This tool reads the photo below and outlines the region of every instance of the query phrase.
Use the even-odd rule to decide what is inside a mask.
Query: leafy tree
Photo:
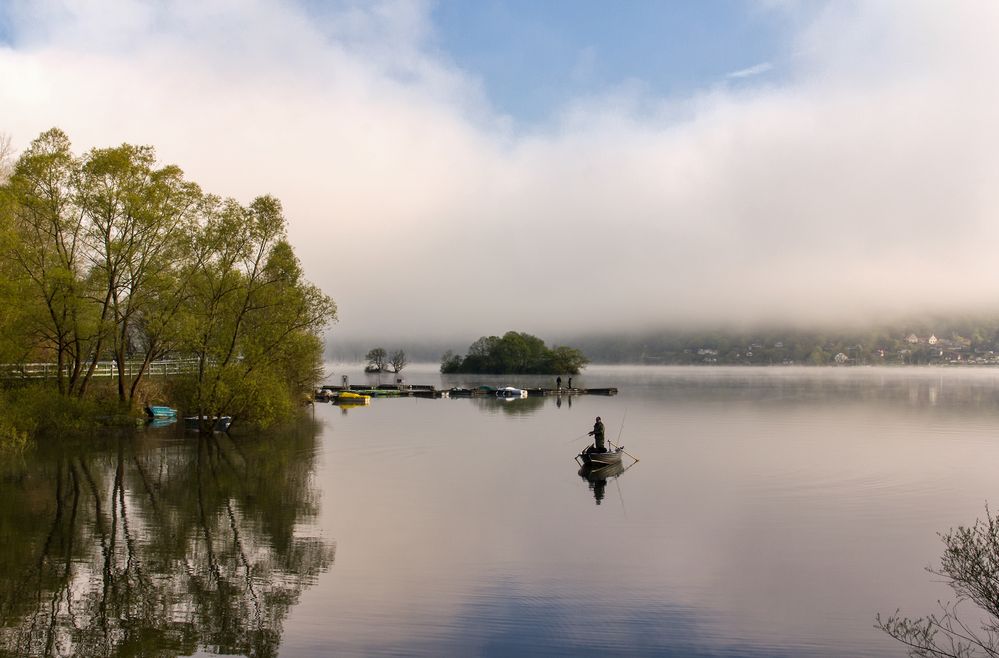
[[[26,352],[37,351],[42,358],[54,357],[57,367],[57,386],[61,393],[83,395],[93,368],[86,369],[87,359],[96,362],[100,350],[101,328],[93,308],[87,302],[91,282],[87,275],[84,235],[86,226],[77,199],[75,186],[80,174],[80,162],[72,153],[68,137],[59,129],[52,129],[39,136],[19,158],[5,190],[16,238],[10,245],[10,254],[27,295],[16,308],[24,320]]]
[[[451,374],[460,372],[464,361],[460,355],[454,354],[451,350],[447,350],[441,357],[441,364],[440,371],[445,374]]]
[[[511,331],[504,334],[502,338],[494,336],[482,337],[470,345],[467,355],[463,358],[448,352],[442,358],[441,373],[538,374],[555,374],[559,373],[576,374],[588,361],[579,350],[562,346],[552,349],[547,348],[541,339],[530,334]]]
[[[317,335],[336,318],[335,302],[302,278],[301,268],[285,238],[285,221],[280,204],[274,197],[258,197],[246,208],[231,200],[216,203],[197,239],[190,295],[185,302],[186,339],[181,348],[196,357],[198,365],[187,395],[190,406],[201,416],[232,415],[252,418],[262,425],[274,420],[277,410],[290,408],[307,389],[299,379],[288,380],[288,373],[299,370],[312,383],[321,368],[321,347]],[[269,409],[260,405],[265,390],[271,405],[281,404]]]
[[[580,350],[565,346],[557,346],[551,352],[551,361],[548,368],[550,372],[559,373],[577,373],[588,363],[588,359],[583,354]]]
[[[405,352],[400,349],[393,352],[389,360],[394,372],[398,373],[407,365],[408,361]]]
[[[999,656],[999,518],[992,515],[986,506],[985,520],[978,520],[970,527],[961,526],[941,535],[945,548],[940,567],[926,569],[933,575],[942,577],[953,590],[957,598],[955,602],[938,602],[941,611],[917,619],[901,616],[898,611],[886,617],[876,615],[876,627],[898,640],[907,647],[911,656],[928,657],[953,657],[968,658],[979,655]],[[970,603],[978,608],[961,619],[957,608],[963,603]],[[967,618],[974,618],[976,622],[968,622]]]
[[[374,371],[381,372],[386,369],[386,365],[387,353],[385,349],[380,347],[377,347],[370,350],[365,357],[368,362],[368,369]]]
[[[175,287],[180,280],[171,272],[184,255],[184,246],[194,221],[194,212],[199,206],[201,193],[197,186],[184,180],[180,168],[169,166],[157,169],[154,149],[147,146],[139,147],[125,144],[119,147],[93,150],[85,158],[78,185],[79,204],[86,219],[86,237],[92,262],[91,277],[100,282],[101,318],[108,323],[113,358],[118,367],[118,395],[121,402],[130,403],[149,362],[160,353],[157,338],[163,322],[179,309]],[[139,320],[143,317],[159,319],[145,323],[148,331],[143,363],[129,381],[127,362],[133,351]]]

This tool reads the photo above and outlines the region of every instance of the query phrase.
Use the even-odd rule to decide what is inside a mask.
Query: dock
[[[340,393],[346,391],[376,398],[411,397],[434,399],[447,398],[497,397],[498,387],[484,386],[473,388],[459,388],[439,389],[431,385],[382,384],[377,386],[351,385],[346,387],[337,385],[325,385],[315,393],[316,400],[327,400],[335,397]],[[601,388],[544,388],[537,387],[521,389],[527,391],[527,397],[598,395],[610,396],[618,394],[618,389],[613,387]]]

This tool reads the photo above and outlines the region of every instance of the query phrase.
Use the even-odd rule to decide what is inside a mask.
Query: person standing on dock
[[[594,437],[594,445],[589,450],[589,452],[603,453],[606,452],[604,431],[604,425],[600,417],[596,417],[593,429],[588,434]]]
[[[572,389],[572,378],[571,375],[568,379],[567,385],[567,389],[570,390]]]
[[[561,391],[561,387],[562,379],[560,375],[556,377],[556,390],[560,392]]]

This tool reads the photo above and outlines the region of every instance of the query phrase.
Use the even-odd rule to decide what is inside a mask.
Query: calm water
[[[375,399],[368,407],[345,409],[317,403],[313,422],[279,435],[200,439],[167,428],[96,442],[53,441],[3,467],[0,483],[0,645],[9,655],[236,654],[271,655],[451,655],[904,656],[902,649],[872,627],[876,611],[926,614],[951,593],[923,570],[942,554],[937,532],[976,520],[999,490],[999,370],[662,368],[590,367],[575,385],[620,387],[617,397],[583,396],[574,399],[474,400]],[[584,479],[572,459],[596,415],[640,462],[606,481]],[[441,383],[433,367],[412,366],[404,373],[410,383]],[[548,383],[548,379],[454,378],[444,383]]]

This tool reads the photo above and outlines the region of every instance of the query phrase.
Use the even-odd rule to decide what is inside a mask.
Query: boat
[[[370,404],[371,396],[348,391],[343,391],[333,397],[332,402],[341,405],[365,405]]]
[[[613,447],[610,451],[604,452],[591,452],[589,448],[585,449],[578,454],[575,459],[582,465],[595,466],[607,466],[617,464],[621,464],[624,451],[624,447]]]
[[[527,390],[509,386],[497,389],[496,390],[495,395],[498,397],[508,399],[525,398],[529,396]]]
[[[212,431],[219,432],[227,432],[232,422],[232,416],[215,417],[212,426]],[[188,429],[200,429],[203,424],[207,424],[210,419],[206,416],[190,416],[185,418],[185,427]]]
[[[150,418],[156,419],[177,418],[177,410],[166,406],[146,406],[145,411]]]

